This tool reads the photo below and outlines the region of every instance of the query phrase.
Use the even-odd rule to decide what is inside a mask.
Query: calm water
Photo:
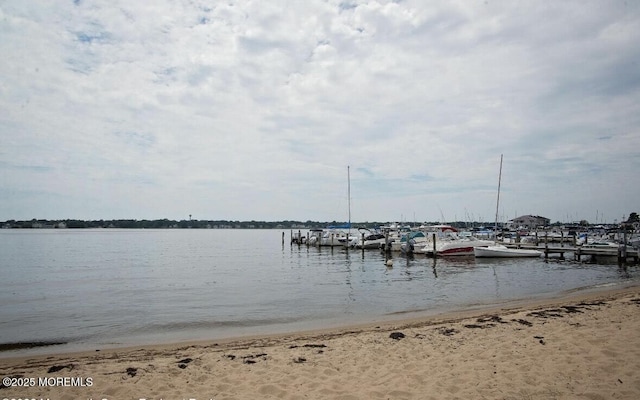
[[[252,334],[275,333],[390,319],[409,312],[427,314],[533,297],[549,297],[569,290],[630,284],[640,278],[637,267],[619,268],[614,261],[607,264],[589,264],[554,261],[546,262],[542,259],[483,261],[472,258],[438,259],[396,257],[393,268],[386,268],[381,252],[289,246],[289,230],[283,247],[281,230],[106,230],[0,230],[0,343],[57,341],[69,344],[19,351],[19,354],[87,349],[189,340],[210,339]],[[17,355],[14,350],[0,356]]]

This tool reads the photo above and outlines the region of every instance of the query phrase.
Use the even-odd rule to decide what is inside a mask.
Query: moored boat
[[[398,241],[392,242],[392,251],[400,251],[404,253],[412,253],[422,248],[427,243],[429,239],[424,232],[420,231],[410,231],[401,236]]]
[[[436,241],[435,248],[435,256],[469,256],[474,255],[474,249],[477,247],[487,247],[495,244],[494,241],[478,239],[473,237],[466,238],[459,238],[440,241]],[[433,256],[434,252],[433,245],[430,247],[428,243],[422,250],[423,253],[429,256]]]
[[[511,258],[534,257],[539,257],[544,253],[537,250],[531,249],[527,249],[509,248],[505,246],[501,245],[492,245],[494,246],[480,247],[474,247],[474,253],[475,257],[494,258]]]
[[[320,246],[326,246],[330,247],[337,246],[345,246],[347,242],[347,233],[339,228],[329,227],[328,229],[324,230],[319,243]],[[354,238],[352,235],[350,239]]]
[[[316,246],[344,246],[346,241],[347,233],[341,230],[331,227],[328,229],[314,229],[310,230],[310,236],[308,242],[309,245]]]
[[[360,228],[360,238],[356,242],[354,246],[355,248],[364,249],[378,249],[383,248],[386,242],[384,234],[378,231],[373,231],[366,229]]]
[[[494,245],[496,241],[488,240],[482,240],[475,237],[469,233],[462,236],[454,227],[447,225],[435,225],[428,228],[427,240],[421,243],[421,248],[415,252],[431,256],[470,256],[474,254],[474,247]]]

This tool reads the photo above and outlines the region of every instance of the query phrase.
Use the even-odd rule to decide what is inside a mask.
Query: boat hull
[[[360,242],[356,243],[354,247],[358,249],[379,249],[384,247],[385,245],[385,240],[383,239],[376,239],[378,240],[374,240],[364,241],[364,243],[360,243]]]
[[[504,246],[490,246],[486,247],[478,247],[474,248],[474,253],[475,257],[494,258],[513,258],[540,257],[543,253],[537,250],[523,249],[516,249],[508,248]]]
[[[494,244],[496,242],[476,239],[471,240],[465,239],[456,240],[437,242],[435,252],[437,256],[473,256],[475,247],[486,247]],[[426,244],[422,250],[422,252],[429,256],[433,256],[434,252],[433,245]]]

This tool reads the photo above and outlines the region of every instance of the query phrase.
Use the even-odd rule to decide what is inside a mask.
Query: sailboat
[[[312,245],[325,246],[339,246],[352,247],[357,241],[357,235],[351,235],[351,207],[350,202],[351,198],[350,193],[350,166],[347,167],[348,189],[348,222],[346,225],[330,226],[317,234],[317,238],[310,242]]]
[[[348,219],[347,228],[348,230],[345,235],[339,238],[338,240],[340,244],[346,247],[354,247],[358,242],[357,235],[351,235],[351,204],[350,181],[350,166],[347,166],[348,194],[347,192],[348,198]]]
[[[522,249],[510,248],[496,243],[495,245],[483,247],[474,247],[474,253],[475,257],[484,258],[510,258],[533,257],[540,257],[543,253],[537,250],[529,249]],[[497,237],[498,223],[499,205],[501,182],[501,177],[503,160],[503,156],[501,153],[498,189],[494,233]]]

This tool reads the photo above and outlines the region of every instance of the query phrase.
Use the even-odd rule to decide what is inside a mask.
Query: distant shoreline
[[[350,223],[346,221],[298,221],[294,220],[266,221],[208,220],[198,220],[194,219],[182,220],[158,219],[152,220],[140,219],[83,220],[73,219],[34,219],[28,220],[8,220],[0,222],[0,229],[94,229],[98,228],[107,229],[231,229],[284,229],[288,230],[307,229],[319,229],[331,226],[346,226]],[[491,230],[495,227],[495,223],[462,221],[447,222],[447,224],[457,228],[464,229],[481,228]],[[567,223],[555,222],[548,229],[560,227],[567,229],[587,229],[596,227],[603,228],[617,228],[619,224],[577,225],[573,223]],[[369,229],[396,224],[392,221],[368,221],[364,222],[351,222],[350,226],[354,229],[362,228]],[[402,222],[402,226],[415,226],[420,224],[429,225],[435,225],[443,223],[438,221],[429,222]],[[499,223],[498,226],[505,227],[507,223]]]
[[[146,220],[126,219],[104,220],[75,220],[71,219],[57,220],[33,219],[31,220],[9,220],[0,222],[0,228],[13,229],[88,229],[94,228],[139,229],[305,229],[324,228],[331,225],[343,225],[349,223],[341,221],[322,222],[318,221],[294,221],[290,220],[278,221],[252,221],[214,220],[172,220],[166,219]],[[374,228],[389,222],[365,222],[351,224],[353,228],[360,227]]]

